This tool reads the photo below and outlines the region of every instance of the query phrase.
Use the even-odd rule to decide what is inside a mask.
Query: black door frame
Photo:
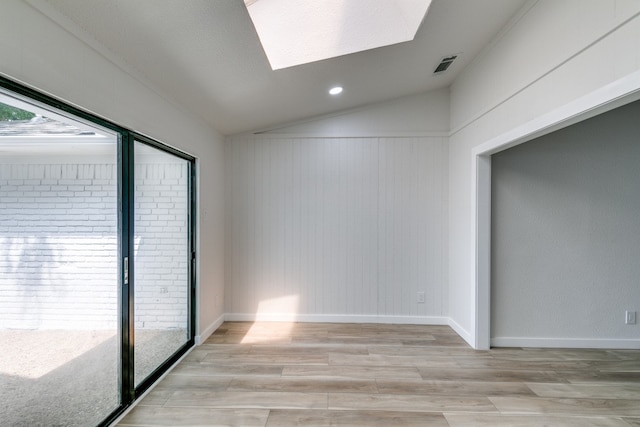
[[[125,128],[103,118],[68,104],[24,85],[0,76],[0,89],[25,101],[38,104],[113,132],[117,135],[118,223],[118,264],[120,311],[119,333],[120,339],[120,405],[99,424],[100,427],[109,425],[121,415],[155,382],[194,345],[196,318],[196,219],[197,210],[196,201],[196,177],[195,158],[181,151],[163,144],[154,139]],[[134,378],[134,291],[135,287],[134,274],[134,222],[135,166],[134,145],[135,140],[189,161],[189,184],[188,193],[189,212],[188,235],[191,261],[188,265],[189,294],[188,305],[189,314],[188,341],[159,366],[135,388]]]

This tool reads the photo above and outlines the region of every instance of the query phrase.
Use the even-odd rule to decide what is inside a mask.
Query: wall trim
[[[602,349],[640,349],[640,339],[624,339],[574,338],[537,338],[515,337],[497,337],[491,339],[491,347],[517,347],[562,348],[579,348]]]
[[[470,333],[461,326],[454,320],[451,318],[446,319],[448,320],[447,325],[451,327],[458,335],[468,343],[472,342],[471,335]]]
[[[225,319],[225,315],[223,314],[206,328],[199,334],[195,336],[194,341],[196,346],[199,346],[211,336],[215,330],[221,326]]]
[[[442,316],[402,316],[370,315],[308,314],[280,313],[259,314],[253,313],[228,313],[223,317],[227,321],[263,321],[286,322],[313,322],[336,323],[366,323],[389,324],[405,324],[428,325],[449,325],[449,318]]]
[[[496,102],[493,106],[486,108],[482,111],[476,113],[455,128],[451,130],[450,134],[454,135],[508,102],[523,92],[559,69],[566,64],[602,41],[640,16],[640,12],[634,14],[608,31],[586,45],[546,71],[505,98]],[[539,1],[535,1],[531,6],[527,6],[525,14],[517,18],[518,20],[528,13]]]
[[[260,140],[269,139],[279,141],[283,140],[334,139],[366,139],[389,138],[399,139],[406,138],[447,138],[451,135],[449,131],[412,131],[408,132],[396,131],[391,132],[363,133],[360,135],[351,135],[343,136],[329,135],[318,133],[244,133],[227,136],[225,140],[231,143],[238,140],[249,139],[255,139],[259,138]]]

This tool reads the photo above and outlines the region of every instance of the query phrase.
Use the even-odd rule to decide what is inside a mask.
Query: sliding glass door
[[[0,425],[57,425],[82,426],[98,424],[120,405],[120,316],[118,250],[118,190],[116,170],[118,143],[117,135],[109,130],[65,117],[0,93],[0,195],[0,370]]]
[[[134,288],[135,312],[134,332],[135,340],[134,353],[135,365],[134,375],[136,387],[161,364],[189,341],[190,259],[191,254],[190,227],[190,164],[188,160],[135,140],[134,156],[135,160],[135,184],[134,203],[135,207],[134,238],[135,284]]]
[[[193,345],[194,303],[194,203],[193,199],[194,159],[173,149],[16,84],[0,77],[0,350],[0,425],[54,425],[77,426],[108,425],[151,385],[164,371]]]

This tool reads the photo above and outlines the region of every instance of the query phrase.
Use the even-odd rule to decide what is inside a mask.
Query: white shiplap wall
[[[445,323],[446,292],[444,234],[447,228],[446,138],[435,137],[385,138],[302,138],[251,135],[229,138],[226,143],[227,224],[225,309],[228,319],[247,320],[257,318],[279,320],[375,321],[384,322]],[[417,292],[425,292],[426,303],[417,303]]]

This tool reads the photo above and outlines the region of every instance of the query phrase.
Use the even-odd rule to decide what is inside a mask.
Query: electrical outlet
[[[417,295],[417,302],[420,303],[425,303],[425,292],[418,292]]]
[[[626,311],[625,314],[625,324],[630,325],[636,324],[636,312],[634,311]]]

